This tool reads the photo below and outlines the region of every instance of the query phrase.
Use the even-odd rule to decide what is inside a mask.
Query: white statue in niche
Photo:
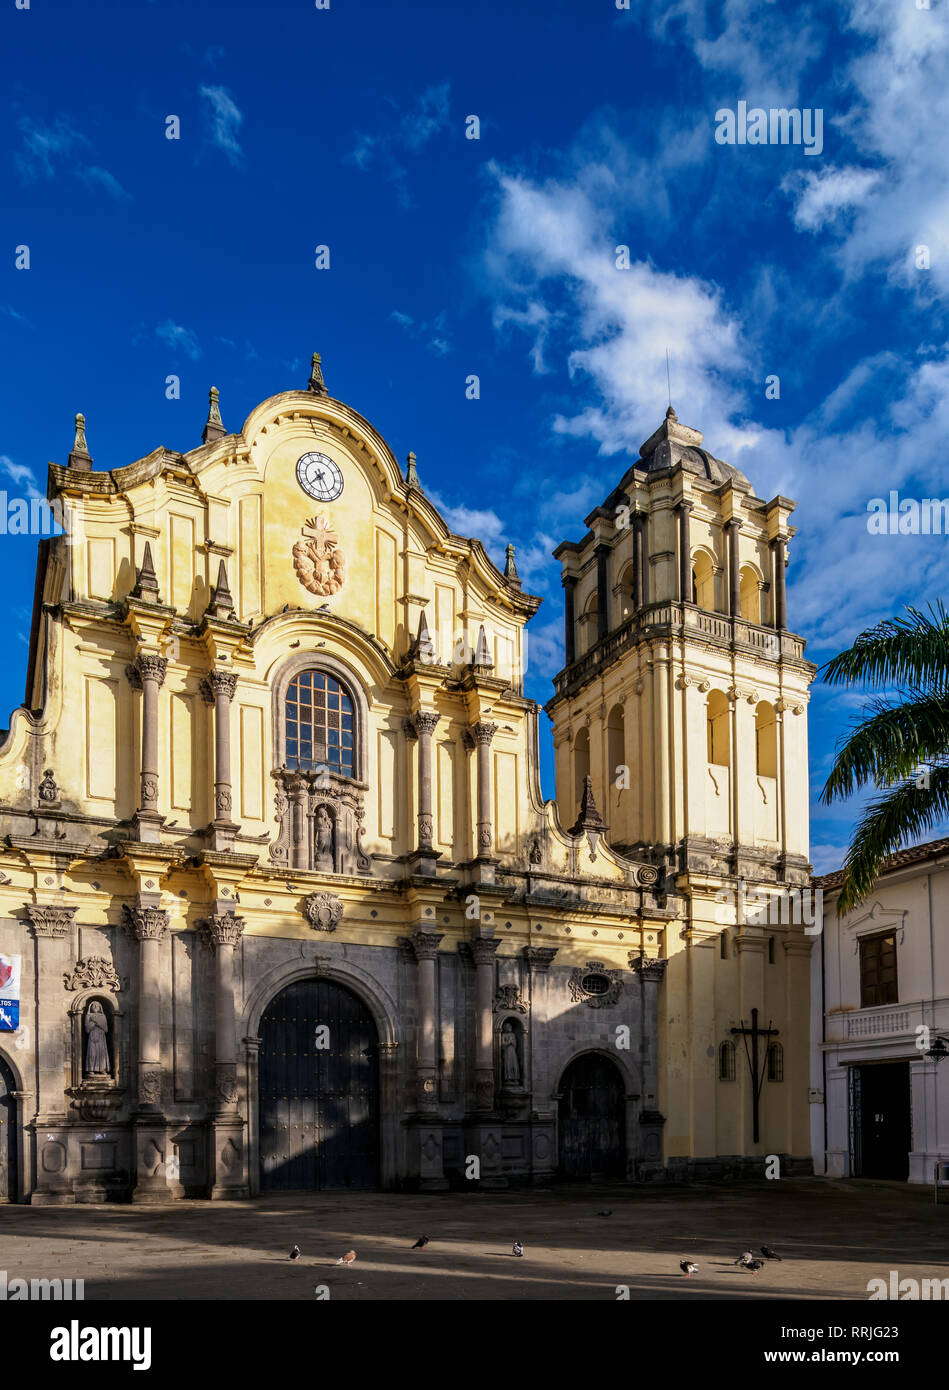
[[[518,1029],[514,1022],[507,1020],[502,1026],[500,1037],[501,1051],[501,1074],[502,1086],[507,1088],[518,1087],[522,1084],[522,1071],[520,1055]]]
[[[109,1021],[102,1004],[97,1000],[92,1000],[87,1009],[84,1024],[86,1036],[86,1053],[84,1075],[89,1076],[110,1076],[110,1065],[108,1039]]]
[[[315,869],[330,872],[334,871],[334,826],[332,817],[324,804],[317,809],[315,828]]]

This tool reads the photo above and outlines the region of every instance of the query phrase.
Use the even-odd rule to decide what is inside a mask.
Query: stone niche
[[[272,774],[276,782],[275,805],[278,832],[269,849],[270,858],[277,864],[286,868],[338,874],[371,874],[371,862],[360,844],[364,833],[366,784],[323,769],[304,772],[279,769]]]

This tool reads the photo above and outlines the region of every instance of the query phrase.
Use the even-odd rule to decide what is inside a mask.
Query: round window
[[[582,989],[588,994],[595,995],[602,995],[607,993],[610,987],[610,982],[607,976],[600,974],[591,973],[586,975],[582,978],[581,985]]]

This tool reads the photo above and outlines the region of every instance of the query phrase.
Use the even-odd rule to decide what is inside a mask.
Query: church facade
[[[0,1199],[50,1204],[121,1199],[239,1198],[279,1189],[424,1188],[580,1179],[647,1180],[807,1155],[807,935],[795,920],[764,929],[744,922],[734,892],[749,881],[777,900],[807,881],[806,693],[812,670],[785,622],[782,584],[790,502],[758,502],[745,478],[697,448],[702,439],[669,416],[579,541],[559,548],[567,594],[567,662],[549,706],[557,752],[557,802],[540,797],[537,706],[523,694],[525,626],[540,602],[522,588],[511,547],[502,573],[477,541],[454,535],[425,494],[411,453],[404,471],[373,426],[327,391],[317,356],[307,388],[271,397],[230,434],[213,393],[201,445],[182,455],[161,447],[121,469],[95,469],[81,416],[67,466],[50,465],[49,493],[68,517],[68,534],[41,543],[25,697],[0,748]],[[762,1043],[769,1079],[760,1084],[743,1064]]]

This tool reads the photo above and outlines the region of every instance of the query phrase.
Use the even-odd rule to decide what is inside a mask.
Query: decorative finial
[[[415,453],[410,451],[407,457],[407,462],[406,483],[407,487],[421,490],[419,478],[416,465],[416,457]]]
[[[91,470],[93,461],[88,450],[85,431],[85,416],[81,413],[77,413],[75,417],[75,438],[73,448],[68,457],[67,467],[88,471]]]
[[[677,422],[678,418],[673,406],[670,404],[667,409],[665,416],[666,420]]]
[[[131,592],[132,597],[143,600],[157,603],[159,599],[159,589],[157,577],[153,563],[150,542],[146,541],[144,548],[142,563],[136,572],[136,582]]]
[[[430,634],[424,609],[421,610],[417,634],[412,646],[411,654],[414,660],[427,664],[433,663],[436,659],[434,642]]]
[[[234,603],[229,587],[224,559],[222,558],[219,565],[217,584],[212,587],[211,597],[206,612],[209,617],[220,619],[232,618],[234,614]]]
[[[599,813],[595,803],[591,778],[588,774],[584,780],[584,786],[581,800],[579,817],[569,833],[575,836],[585,832],[601,833],[607,829],[606,825]]]
[[[521,581],[515,563],[515,547],[513,543],[508,543],[506,547],[506,559],[504,573],[505,578],[513,587],[521,588]]]
[[[307,388],[310,392],[322,396],[329,396],[323,377],[321,365],[321,355],[314,351],[311,361],[311,372]]]
[[[484,625],[481,624],[473,664],[474,670],[486,672],[493,669],[494,664],[491,658]]]
[[[209,392],[209,407],[207,420],[201,437],[204,443],[213,442],[225,436],[226,432],[221,416],[219,406],[219,393],[217,388],[212,386]]]

